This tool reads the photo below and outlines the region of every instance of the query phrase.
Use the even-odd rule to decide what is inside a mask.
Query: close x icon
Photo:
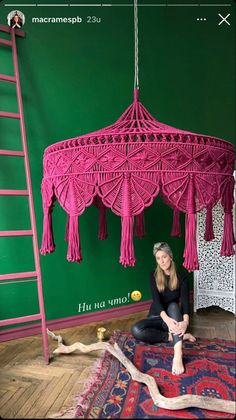
[[[223,23],[224,23],[230,26],[230,22],[227,20],[230,16],[230,13],[225,16],[222,16],[219,12],[218,15],[220,18],[221,19],[219,23],[218,22],[218,26],[222,24]]]

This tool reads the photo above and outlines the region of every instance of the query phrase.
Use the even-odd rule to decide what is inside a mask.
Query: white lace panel
[[[211,306],[218,306],[225,310],[236,313],[236,307],[235,302],[236,298],[235,293],[235,264],[236,260],[235,255],[230,257],[221,257],[220,252],[223,232],[224,218],[224,212],[220,202],[214,207],[212,215],[215,239],[211,241],[205,241],[204,238],[205,227],[206,209],[198,213],[198,228],[197,237],[199,262],[200,270],[194,272],[194,309],[195,313],[199,308],[205,308]],[[234,209],[234,227],[235,225],[235,207]]]

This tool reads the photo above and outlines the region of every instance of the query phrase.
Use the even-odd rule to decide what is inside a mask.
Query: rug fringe
[[[85,398],[90,389],[93,385],[98,379],[101,372],[102,365],[104,360],[106,351],[102,351],[100,355],[98,361],[97,359],[91,368],[88,379],[87,380],[84,385],[84,387],[82,393],[74,397],[74,402],[73,400],[74,408],[66,408],[50,416],[50,418],[60,418],[58,419],[67,418],[77,418],[75,416],[79,408],[83,409],[81,410],[85,410],[88,408],[84,401]],[[80,418],[84,418],[82,417],[77,417]]]
[[[59,412],[52,415],[51,414],[49,418],[56,419],[60,419],[58,418],[62,419],[65,418],[67,419],[71,419],[75,418],[76,410],[77,409],[69,409],[69,408]]]

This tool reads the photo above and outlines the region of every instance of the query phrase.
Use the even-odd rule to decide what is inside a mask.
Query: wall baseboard
[[[46,321],[47,328],[50,330],[58,330],[82,325],[86,324],[108,320],[112,318],[121,317],[127,315],[131,315],[138,312],[144,311],[149,309],[151,304],[152,300],[147,301],[134,303],[128,305],[117,307],[95,312],[91,312],[70,317],[63,318],[59,318],[54,320]],[[35,324],[26,325],[14,328],[2,330],[0,332],[0,342],[3,342],[35,335],[41,335],[41,323],[33,323]],[[190,304],[192,307],[193,301],[193,291],[190,291]]]
[[[83,314],[70,317],[62,318],[51,320],[46,322],[47,328],[50,330],[56,330],[63,329],[90,323],[103,321],[105,320],[109,320],[112,318],[121,317],[127,315],[131,315],[138,312],[144,311],[149,309],[151,302],[151,300],[143,302],[139,302],[132,304],[100,311]],[[0,333],[0,342],[3,342],[35,335],[41,335],[41,323],[33,323],[35,324],[26,325],[19,327],[9,329],[1,330]]]

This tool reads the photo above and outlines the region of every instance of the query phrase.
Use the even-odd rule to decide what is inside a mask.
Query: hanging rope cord
[[[134,34],[135,56],[135,65],[134,84],[134,88],[140,89],[139,88],[139,78],[138,59],[138,7],[137,0],[134,0]]]

